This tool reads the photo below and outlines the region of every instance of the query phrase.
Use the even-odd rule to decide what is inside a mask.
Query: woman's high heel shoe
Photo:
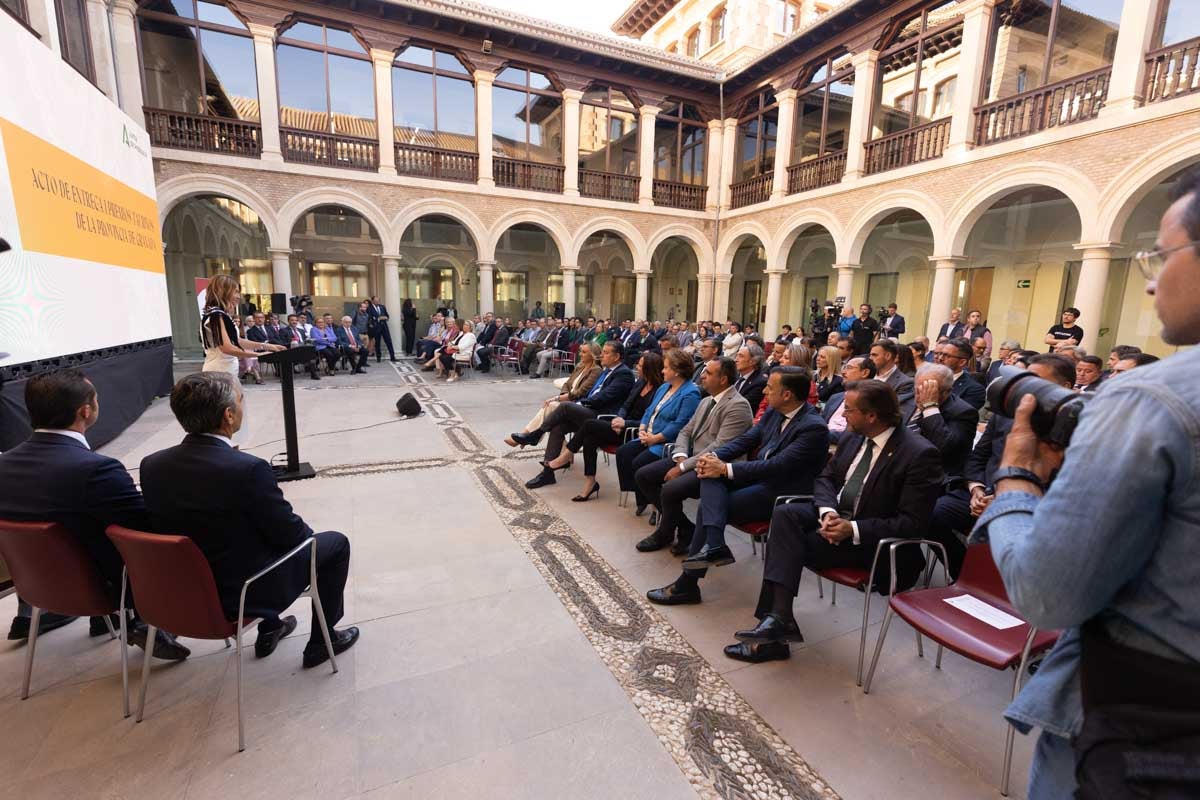
[[[526,444],[516,442],[511,436],[504,439],[504,443],[511,447],[518,447],[523,450],[526,446]]]
[[[598,493],[600,488],[598,482],[593,484],[592,488],[584,495],[577,495],[572,498],[572,502],[586,502],[594,495],[596,495],[598,500]]]
[[[542,437],[542,432],[540,428],[529,433],[514,433],[510,435],[511,439],[521,445],[536,446],[540,441]]]
[[[539,464],[545,469],[551,472],[570,469],[571,465],[571,461],[564,465],[556,467],[551,465],[548,461],[539,461]]]

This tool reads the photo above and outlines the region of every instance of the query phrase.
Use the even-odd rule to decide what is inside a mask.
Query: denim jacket
[[[1023,733],[1035,726],[1068,739],[1079,733],[1083,717],[1079,675],[1080,646],[1078,626],[1097,615],[1111,638],[1122,645],[1180,661],[1200,663],[1200,349],[1181,353],[1106,381],[1084,410],[1061,470],[1043,499],[1021,491],[999,495],[979,519],[971,541],[988,541],[1013,605],[1038,629],[1064,628],[1062,637],[1004,715]]]

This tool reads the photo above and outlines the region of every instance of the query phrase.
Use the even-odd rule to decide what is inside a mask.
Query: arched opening
[[[699,275],[699,263],[694,246],[682,237],[669,237],[657,246],[651,258],[654,290],[650,295],[650,307],[661,314],[650,313],[650,319],[669,319],[696,322],[698,315]]]
[[[510,318],[514,321],[528,318],[539,300],[549,316],[555,308],[548,296],[551,278],[556,276],[561,303],[561,255],[553,239],[545,229],[533,223],[518,223],[508,228],[500,235],[496,246],[494,279],[494,310],[497,315]]]
[[[473,267],[478,256],[476,244],[466,227],[454,218],[444,215],[432,214],[418,218],[403,231],[399,246],[400,262],[399,271],[400,299],[412,299],[419,321],[426,321],[439,309],[454,309],[461,316],[472,316],[479,310],[477,270]],[[475,290],[469,289],[474,282]]]
[[[174,347],[178,354],[197,355],[201,352],[198,336],[200,320],[194,279],[213,277],[218,274],[231,274],[239,280],[246,303],[268,311],[271,307],[270,295],[274,290],[268,251],[267,230],[256,213],[239,201],[224,196],[206,195],[185,199],[171,210],[164,223],[163,236],[166,247],[164,255]],[[233,258],[232,251],[244,254]]]
[[[732,261],[732,276],[726,310],[714,306],[715,322],[723,322],[727,319],[739,322],[743,325],[754,325],[756,329],[765,321],[766,285],[764,271],[767,265],[765,246],[757,236],[747,235],[739,242]],[[725,311],[725,319],[720,318]]]
[[[631,248],[622,236],[612,231],[593,232],[583,243],[578,256],[581,268],[576,277],[576,290],[577,310],[584,307],[583,298],[588,296],[587,314],[577,313],[581,317],[594,316],[633,319],[636,311],[636,278],[633,273],[633,257]],[[584,269],[583,265],[597,265],[597,270]]]
[[[353,314],[358,303],[374,294],[380,294],[383,284],[379,261],[382,245],[380,237],[372,224],[358,212],[341,205],[325,205],[311,209],[299,218],[291,231],[290,244],[293,260],[293,285],[301,287],[300,292],[312,296],[315,313],[331,313],[337,319],[344,314]]]
[[[780,324],[790,324],[796,329],[802,328],[809,333],[817,319],[824,315],[824,308],[836,294],[836,276],[833,268],[836,258],[836,246],[833,237],[825,227],[820,225],[810,225],[799,233],[788,252],[786,263],[787,274],[783,278],[779,318]],[[769,332],[772,336],[778,332]]]
[[[1059,190],[1041,186],[1017,189],[992,203],[971,229],[965,249],[966,260],[955,273],[953,307],[961,308],[964,319],[973,308],[981,311],[995,342],[1011,338],[1032,349],[1042,349],[1047,329],[1059,322],[1062,307],[1073,304],[1081,267],[1080,252],[1074,248],[1079,242],[1082,222],[1073,203]],[[1083,320],[1080,326],[1101,325],[1101,319]]]
[[[919,213],[910,209],[899,209],[888,214],[877,223],[865,242],[861,258],[861,269],[855,271],[852,291],[846,302],[856,307],[863,303],[871,304],[873,312],[894,302],[906,320],[905,338],[910,338],[924,333],[928,320],[932,273],[929,258],[934,255],[934,236],[928,221]]]

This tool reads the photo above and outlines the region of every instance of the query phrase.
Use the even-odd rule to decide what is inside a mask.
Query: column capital
[[[138,8],[136,0],[113,0],[112,7],[114,11],[122,11],[128,14],[132,17],[136,16]]]
[[[736,129],[738,122],[737,118],[728,118],[722,121],[723,126],[727,129]]]
[[[285,256],[290,257],[293,251],[289,248],[268,247],[267,250],[268,254],[273,257],[280,256]]]
[[[399,262],[403,260],[403,256],[399,253],[395,254],[387,254],[385,253],[380,255],[380,258],[385,262],[390,261]]]
[[[793,88],[789,88],[775,93],[776,99],[780,102],[794,102],[798,96],[799,90]]]
[[[1073,250],[1084,252],[1091,250],[1096,250],[1107,251],[1108,254],[1123,247],[1122,243],[1102,241],[1093,243],[1080,243],[1072,246]]]
[[[830,266],[837,271],[840,271],[844,269],[857,270],[862,268],[862,264],[856,264],[844,263],[836,264],[836,263]]]
[[[652,271],[650,267],[634,267],[633,272],[636,278],[647,278],[652,275]]]
[[[496,72],[485,70],[476,70],[473,74],[474,80],[478,83],[493,83],[497,75]]]
[[[576,272],[580,270],[580,267],[576,265],[565,265],[560,265],[560,270],[564,272]]]
[[[851,64],[856,68],[863,66],[874,66],[878,62],[880,55],[880,51],[872,49],[855,53],[851,58]]]
[[[583,91],[577,89],[565,88],[561,93],[565,101],[569,101],[578,102],[582,97],[584,93]]]
[[[956,268],[960,264],[967,261],[967,257],[965,255],[961,256],[932,256],[927,259],[939,269],[945,269]]]
[[[494,269],[496,262],[495,260],[476,260],[475,264],[478,269],[486,269],[490,270]]]
[[[716,131],[722,128],[724,124],[723,120],[719,119],[711,119],[707,124],[708,128],[712,131]]]
[[[385,50],[373,48],[369,50],[370,59],[377,65],[382,63],[389,67],[395,60],[395,54],[390,50]]]
[[[785,275],[787,271],[786,267],[768,267],[764,269],[764,274],[769,275],[776,275],[780,276]]]
[[[727,284],[731,283],[732,279],[732,274],[724,273],[718,273],[712,276],[714,282],[719,283],[723,283]]]
[[[269,25],[265,25],[253,23],[248,23],[247,28],[255,39],[261,39],[273,42],[276,37],[276,27]],[[114,6],[119,3],[125,0],[114,0]]]
[[[959,7],[964,18],[968,16],[984,14],[991,11],[995,6],[998,0],[967,0],[963,3],[960,3]]]
[[[643,105],[638,110],[639,115],[643,117],[650,116],[656,116],[663,110],[659,107],[650,105]]]

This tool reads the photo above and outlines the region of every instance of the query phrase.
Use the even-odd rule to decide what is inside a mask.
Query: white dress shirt
[[[200,435],[216,439],[225,443],[227,446],[232,447],[234,446],[231,438],[225,436],[220,434],[208,433],[204,433]]]
[[[69,437],[76,440],[81,443],[90,450],[90,445],[84,435],[78,431],[67,429],[52,429],[40,428],[33,431],[36,433],[46,433]]]
[[[879,460],[885,446],[896,429],[891,427],[871,439],[875,445],[871,459],[871,465],[867,475],[868,480]],[[862,444],[848,468],[845,474],[848,477],[854,473],[866,450],[866,439]],[[853,544],[857,545],[861,544],[857,523],[851,519]],[[828,507],[820,507],[818,513],[818,518],[822,520],[827,513],[836,511],[836,509]],[[837,495],[840,501],[841,490]],[[859,501],[863,497],[860,492]]]
[[[780,435],[785,431],[788,425],[795,415],[804,408],[803,404],[784,415],[784,419],[780,428]],[[731,480],[733,479],[733,462],[726,464],[726,470],[727,478]]]

